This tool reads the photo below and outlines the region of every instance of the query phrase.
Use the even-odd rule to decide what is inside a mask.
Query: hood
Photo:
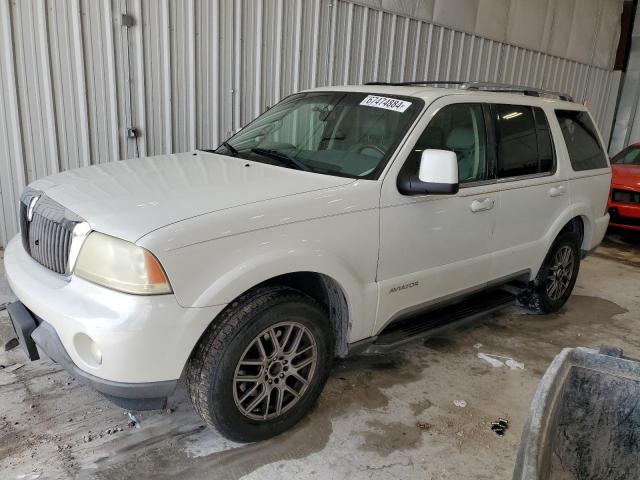
[[[120,161],[63,172],[34,182],[30,187],[42,191],[49,197],[86,220],[94,230],[135,242],[147,233],[170,224],[204,214],[262,201],[349,184],[353,179],[317,174],[199,151],[195,153],[184,153]]]
[[[630,165],[612,164],[612,184],[618,186],[636,189],[640,189],[640,165]]]

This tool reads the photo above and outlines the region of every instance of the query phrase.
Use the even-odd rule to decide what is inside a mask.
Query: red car
[[[611,159],[612,175],[612,183],[608,206],[610,217],[610,226],[618,227],[640,231],[640,142],[627,147]]]

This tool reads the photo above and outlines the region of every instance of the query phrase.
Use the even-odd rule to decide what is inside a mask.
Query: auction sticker
[[[403,112],[411,106],[411,102],[409,102],[393,98],[380,96],[368,95],[359,105],[367,106],[395,111],[399,112]]]

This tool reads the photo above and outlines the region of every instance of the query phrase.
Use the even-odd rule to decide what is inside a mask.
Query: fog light
[[[78,354],[84,362],[93,367],[99,367],[102,363],[102,354],[97,344],[87,335],[83,333],[80,333],[74,336],[74,345]]]

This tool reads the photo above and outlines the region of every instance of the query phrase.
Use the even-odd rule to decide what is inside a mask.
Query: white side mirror
[[[458,185],[458,168],[457,157],[455,153],[451,151],[445,150],[427,149],[422,152],[419,173],[419,180],[424,183],[450,185]]]
[[[457,155],[453,152],[448,150],[427,149],[422,152],[419,169],[418,173],[411,173],[399,176],[397,185],[400,193],[407,195],[456,194],[459,188]]]

